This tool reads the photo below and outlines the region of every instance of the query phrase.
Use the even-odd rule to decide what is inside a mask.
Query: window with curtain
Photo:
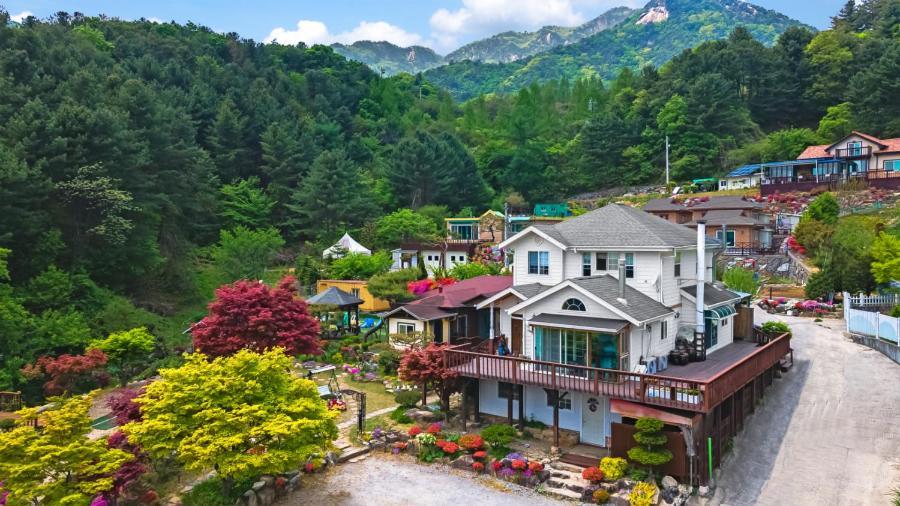
[[[528,254],[528,273],[531,274],[545,275],[549,274],[549,252],[545,251],[530,251]]]

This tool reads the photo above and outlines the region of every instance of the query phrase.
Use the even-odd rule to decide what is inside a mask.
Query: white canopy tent
[[[345,233],[338,242],[323,251],[323,258],[331,257],[336,258],[342,257],[346,253],[359,253],[367,255],[371,255],[371,250],[363,246],[349,235],[348,233]]]

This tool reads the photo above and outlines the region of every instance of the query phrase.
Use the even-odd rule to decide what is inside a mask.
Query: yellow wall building
[[[363,304],[360,305],[360,311],[375,312],[384,311],[390,309],[390,305],[388,301],[376,298],[367,290],[367,281],[361,280],[318,280],[316,286],[317,293],[321,293],[331,287],[335,287],[339,289],[352,294],[363,300]]]

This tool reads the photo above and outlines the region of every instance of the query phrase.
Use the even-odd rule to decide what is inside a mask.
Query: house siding
[[[398,323],[407,323],[415,325],[416,332],[424,332],[425,328],[425,322],[413,319],[405,318],[399,318],[389,317],[389,324],[388,326],[390,334],[398,334]]]
[[[512,243],[510,247],[514,252],[514,274],[515,284],[525,284],[538,283],[548,285],[554,285],[563,281],[564,270],[563,265],[564,261],[563,250],[534,234],[529,234]],[[549,255],[549,273],[545,275],[528,273],[528,251],[547,251]],[[540,245],[536,239],[540,239]]]

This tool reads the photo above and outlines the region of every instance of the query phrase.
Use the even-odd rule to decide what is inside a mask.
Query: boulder
[[[288,489],[291,491],[296,491],[300,486],[300,477],[299,472],[298,474],[290,478],[288,484]]]
[[[439,416],[433,412],[428,410],[416,409],[410,409],[405,412],[406,416],[416,421],[423,422],[433,422],[438,420]]]
[[[258,492],[261,490],[266,487],[266,482],[265,482],[261,480],[256,482],[252,485],[252,489],[254,492]]]
[[[451,462],[450,466],[453,468],[467,470],[471,470],[474,459],[469,455],[462,455]]]
[[[630,506],[630,501],[627,492],[622,491],[611,494],[607,503],[607,504],[617,506]]]
[[[244,506],[259,506],[257,496],[255,492],[250,489],[243,494],[242,498]]]
[[[275,501],[276,495],[274,489],[267,487],[256,494],[258,498],[260,506],[271,506]]]
[[[665,490],[674,489],[678,489],[678,482],[671,476],[666,476],[662,477],[661,483],[661,487]]]
[[[698,489],[698,495],[701,497],[708,497],[710,494],[710,487],[706,486],[700,486]]]
[[[264,475],[260,477],[260,481],[264,482],[267,487],[273,487],[275,483],[275,477],[270,475]]]

